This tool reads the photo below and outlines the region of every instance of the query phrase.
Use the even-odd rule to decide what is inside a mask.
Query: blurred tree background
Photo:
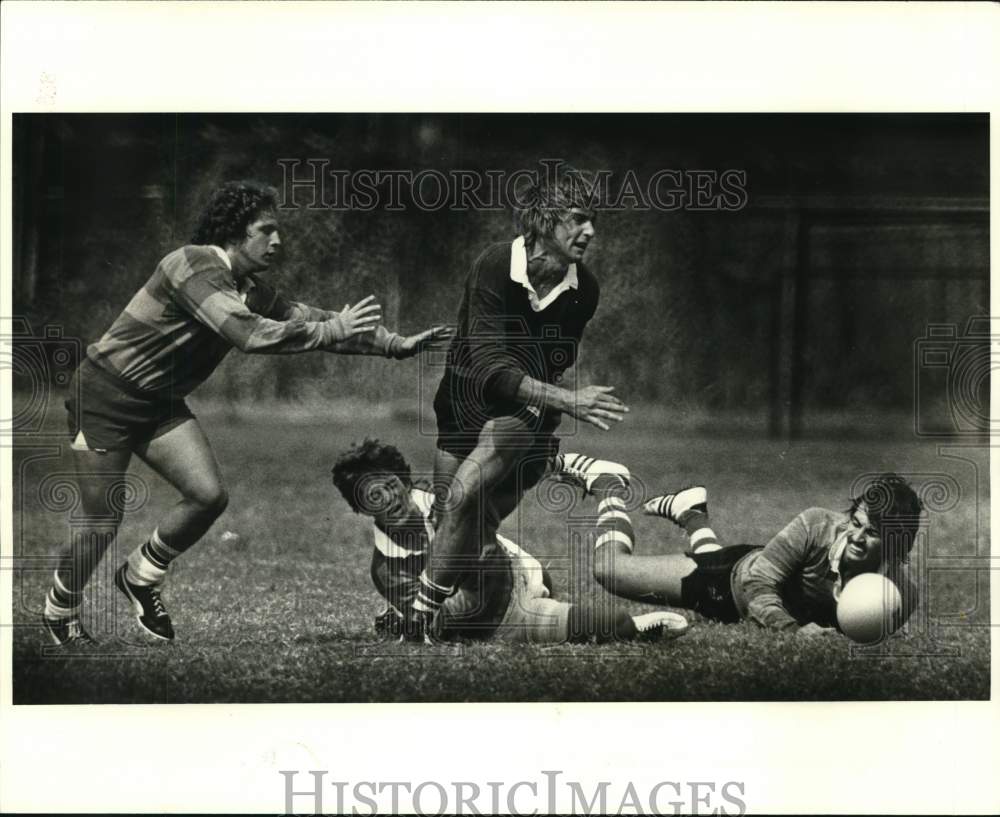
[[[957,324],[959,335],[968,317],[989,314],[988,119],[983,115],[126,115],[16,115],[14,119],[14,305],[36,332],[53,323],[87,343],[98,338],[167,252],[186,242],[201,207],[214,186],[233,178],[255,178],[282,186],[281,160],[324,160],[332,170],[536,170],[541,158],[558,158],[584,169],[610,171],[612,188],[631,170],[642,183],[661,169],[746,172],[747,205],[736,211],[629,209],[601,214],[587,262],[602,282],[602,303],[585,339],[578,374],[581,381],[613,384],[627,401],[659,404],[692,416],[744,412],[779,434],[824,412],[911,412],[914,398],[914,345],[931,324]],[[335,309],[373,292],[383,304],[386,325],[407,332],[454,320],[469,264],[488,243],[514,237],[509,213],[502,210],[335,209],[298,206],[282,211],[285,257],[274,279],[281,290],[309,303]],[[233,353],[197,396],[231,402],[274,401],[312,405],[348,397],[426,412],[438,373],[416,365],[319,354],[274,358]]]

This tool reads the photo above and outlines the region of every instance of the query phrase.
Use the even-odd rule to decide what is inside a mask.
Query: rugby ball
[[[837,606],[837,618],[841,631],[855,642],[865,644],[877,643],[892,634],[900,625],[902,618],[902,598],[898,587],[888,578],[876,573],[863,573],[848,581],[841,592]]]

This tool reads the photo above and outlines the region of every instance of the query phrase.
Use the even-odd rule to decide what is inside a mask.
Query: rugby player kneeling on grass
[[[764,546],[748,545],[721,546],[709,522],[706,488],[698,486],[649,499],[644,505],[645,513],[666,518],[686,530],[691,549],[682,555],[633,556],[631,527],[624,515],[617,523],[622,531],[597,542],[594,564],[595,579],[612,593],[629,599],[690,609],[718,622],[733,623],[746,619],[764,628],[812,635],[837,632],[837,601],[847,580],[866,572],[880,573],[894,582],[903,595],[902,623],[916,608],[918,593],[907,572],[907,561],[920,525],[921,502],[909,484],[899,476],[888,472],[875,478],[861,495],[852,499],[847,513],[813,507],[801,512]],[[619,488],[611,491],[602,504],[602,513],[625,509]]]
[[[679,614],[661,610],[633,616],[613,605],[589,607],[552,599],[551,583],[540,562],[510,540],[494,532],[466,565],[454,589],[436,612],[435,632],[442,641],[459,638],[541,644],[643,640],[680,635],[687,629],[687,621]],[[374,548],[371,566],[372,579],[387,608],[375,618],[376,631],[383,637],[403,635],[405,613],[421,589],[420,577],[434,539],[434,496],[413,483],[410,466],[396,447],[368,438],[340,455],[333,469],[333,482],[352,509],[373,519]],[[555,458],[555,468],[566,476],[590,481],[590,490],[600,497],[606,484],[613,487],[623,484],[617,476],[607,478],[598,486],[590,475],[567,470],[560,456]]]
[[[213,372],[233,346],[246,353],[289,354],[316,350],[402,359],[416,355],[429,342],[450,333],[436,328],[406,338],[380,327],[381,309],[371,296],[337,313],[285,299],[256,276],[268,270],[280,249],[276,190],[255,182],[231,182],[217,190],[203,212],[190,244],[169,253],[101,339],[91,345],[74,378],[67,404],[74,462],[86,526],[61,554],[42,617],[43,626],[57,645],[93,642],[79,619],[84,588],[108,546],[114,541],[122,516],[123,480],[133,453],[180,492],[180,498],[144,543],[135,549],[115,573],[115,584],[131,603],[141,627],[159,640],[172,641],[175,632],[159,592],[171,562],[197,542],[223,511],[229,499],[212,448],[184,398]]]

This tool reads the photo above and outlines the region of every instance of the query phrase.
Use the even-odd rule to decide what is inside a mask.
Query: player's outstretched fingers
[[[586,422],[604,431],[610,431],[610,426],[599,418],[592,410],[583,415],[582,419]]]
[[[624,419],[624,413],[621,411],[611,411],[599,408],[592,410],[591,415],[605,420],[609,420],[615,422],[622,422]]]
[[[610,394],[602,394],[597,399],[597,405],[603,408],[607,409],[623,411],[629,411],[625,403],[615,396]]]

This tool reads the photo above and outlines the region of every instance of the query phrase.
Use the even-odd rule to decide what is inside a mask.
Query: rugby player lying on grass
[[[495,526],[489,527],[476,558],[466,562],[453,591],[440,606],[434,621],[435,638],[446,640],[461,638],[547,644],[567,642],[622,641],[680,635],[687,629],[687,622],[681,615],[662,610],[632,616],[614,604],[592,607],[564,602],[551,598],[551,583],[539,562],[513,542],[497,533]],[[403,634],[404,616],[421,587],[420,577],[434,539],[434,495],[413,484],[410,467],[396,447],[368,438],[340,455],[333,469],[333,482],[353,510],[373,519],[374,549],[370,572],[376,588],[387,604],[375,621],[376,631],[383,636]],[[601,499],[605,484],[614,488],[623,484],[617,477],[608,477],[598,486],[588,474],[562,469],[564,457],[555,457],[555,468],[563,470],[563,477],[584,484],[589,478],[591,491]],[[598,521],[598,536],[607,533]]]
[[[193,546],[226,508],[228,497],[212,447],[184,398],[210,376],[232,348],[255,354],[296,354],[315,350],[401,359],[414,356],[434,340],[449,335],[446,329],[431,329],[405,338],[381,327],[381,308],[370,296],[336,313],[286,299],[257,276],[267,272],[280,250],[277,191],[263,184],[244,180],[219,187],[203,211],[190,244],[168,254],[105,334],[90,347],[75,375],[67,403],[72,453],[86,526],[61,553],[45,603],[42,624],[56,645],[94,642],[79,620],[83,591],[108,546],[114,541],[123,514],[121,498],[126,471],[134,454],[179,491],[180,498],[115,573],[115,584],[133,605],[139,626],[160,640],[173,640],[175,631],[159,593],[173,561]]]
[[[594,578],[609,591],[624,598],[694,610],[710,619],[726,623],[748,620],[767,629],[791,631],[806,635],[835,632],[837,600],[845,583],[859,574],[870,572],[883,574],[897,585],[903,598],[902,623],[916,608],[918,593],[907,572],[907,561],[920,524],[921,502],[909,484],[897,475],[889,473],[877,476],[860,496],[852,498],[847,513],[813,507],[801,512],[765,545],[721,546],[709,522],[706,488],[698,486],[649,499],[643,507],[647,514],[668,518],[687,532],[691,549],[684,554],[633,556],[633,532],[625,511],[625,484],[606,489],[600,513],[619,513],[615,533],[597,541],[594,563]],[[625,467],[606,463],[601,470],[616,470],[627,479]],[[566,455],[569,466],[576,469],[589,464],[574,462]]]

